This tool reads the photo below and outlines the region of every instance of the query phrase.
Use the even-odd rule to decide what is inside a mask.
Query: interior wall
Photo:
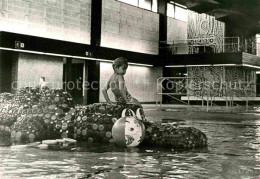
[[[187,38],[187,22],[186,22],[169,17],[168,16],[167,23],[167,40],[168,42],[172,42],[176,40],[186,40]]]
[[[188,52],[188,46],[186,45],[184,45],[184,43],[186,43],[188,33],[187,30],[187,22],[186,22],[169,17],[167,19],[167,42],[170,44],[183,44],[181,45],[177,48],[179,49],[173,49],[175,50],[175,54],[187,54]]]
[[[137,99],[141,102],[155,102],[156,100],[156,93],[157,87],[156,80],[161,77],[162,77],[162,68],[160,67],[148,67],[129,65],[126,73],[124,77],[128,91],[131,95],[133,97]],[[112,63],[101,62],[100,67],[100,94],[99,98],[100,102],[105,102],[105,100],[101,91],[106,83],[114,72],[112,67]],[[112,101],[115,101],[113,93],[109,89],[108,92],[109,96]],[[160,99],[161,101],[161,96]]]
[[[112,0],[103,0],[102,5],[102,14],[101,37],[101,46],[106,47],[137,52],[151,54],[158,54],[159,28],[159,14],[146,10],[124,3],[118,1]]]
[[[50,87],[55,88],[62,88],[63,68],[63,59],[60,57],[47,56],[43,55],[32,54],[28,54],[20,53],[18,59],[18,65],[17,82],[17,86],[18,88],[31,86],[29,87],[36,87],[39,83],[40,76],[41,77],[45,77],[47,82],[49,83]]]
[[[91,15],[91,6],[92,0],[25,0],[0,0],[0,30],[5,31],[37,36],[56,39],[81,43],[90,44],[90,37]]]

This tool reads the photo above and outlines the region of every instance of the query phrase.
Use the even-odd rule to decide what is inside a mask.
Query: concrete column
[[[100,79],[100,62],[98,61],[88,61],[87,72],[88,70],[88,82],[89,84],[87,92],[87,104],[90,104],[99,102],[99,93],[100,83],[99,85]]]
[[[101,30],[102,12],[102,0],[94,0],[92,1],[91,14],[91,46],[96,47],[96,46],[100,46],[101,38]]]
[[[167,40],[167,2],[164,0],[160,0],[162,1],[158,1],[158,5],[159,21],[159,42],[165,42],[163,43],[159,43],[159,55],[161,60],[166,60],[167,56],[167,49],[165,49],[166,45],[165,43]]]
[[[158,4],[159,22],[159,55],[160,63],[163,64],[164,64],[165,61],[167,61],[168,51],[165,47],[166,47],[167,35],[167,2],[164,0],[160,0],[159,2],[158,0]],[[165,102],[166,98],[166,97],[162,95],[162,102]],[[163,73],[164,75],[165,68],[163,68]],[[157,61],[156,63],[158,63]]]
[[[96,61],[86,61],[84,66],[85,74],[84,96],[83,100],[84,100],[83,104],[90,104],[99,102],[99,92],[100,72],[100,62]],[[102,0],[94,0],[92,1],[91,14],[91,48],[93,52],[93,57],[96,57],[97,55],[98,48],[100,47],[101,39],[101,32],[102,12]]]

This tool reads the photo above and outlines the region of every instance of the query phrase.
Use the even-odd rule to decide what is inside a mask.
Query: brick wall
[[[120,2],[113,0],[103,0],[102,9],[102,18],[101,41],[101,46],[106,47],[137,52],[151,54],[158,54],[159,28],[159,14],[155,13],[133,6]]]
[[[32,35],[61,40],[76,42],[81,43],[90,44],[90,37],[91,15],[91,4],[92,0],[0,0],[0,30],[5,31],[18,33]]]

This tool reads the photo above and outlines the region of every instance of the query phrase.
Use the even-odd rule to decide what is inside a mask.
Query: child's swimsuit
[[[115,100],[118,102],[125,102],[124,98],[120,95],[121,96],[116,96],[115,94]],[[128,92],[127,90],[126,92],[127,102],[130,102],[132,97],[131,96]]]

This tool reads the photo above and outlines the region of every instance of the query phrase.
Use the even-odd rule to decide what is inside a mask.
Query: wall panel
[[[124,3],[112,0],[104,0],[102,6],[101,46],[104,47],[112,48],[130,51],[142,53],[153,54],[158,55],[159,30],[159,14],[149,11]]]
[[[0,0],[0,30],[5,31],[37,36],[42,37],[74,42],[79,43],[90,44],[90,34],[91,12],[91,0]],[[73,38],[71,37],[73,33]]]
[[[156,100],[156,91],[157,87],[156,82],[157,79],[162,76],[162,68],[158,67],[146,67],[129,65],[126,73],[124,76],[127,88],[130,94],[141,102],[155,102]],[[101,91],[109,78],[113,74],[112,63],[106,63],[102,62],[100,65],[100,87],[101,85],[100,92],[100,102],[104,102],[105,100]],[[114,101],[114,96],[110,89],[108,93],[111,100]]]
[[[187,38],[187,22],[182,21],[178,20],[168,17],[167,22],[167,40],[168,42],[172,42],[178,40],[186,40]]]
[[[40,55],[28,54],[20,53],[18,58],[18,62],[17,85],[18,88],[22,87],[26,87],[29,86],[34,87],[39,84],[39,81],[40,77],[45,77],[47,82],[49,82],[52,87],[55,88],[62,88],[63,66],[63,59],[60,57],[56,57]]]

